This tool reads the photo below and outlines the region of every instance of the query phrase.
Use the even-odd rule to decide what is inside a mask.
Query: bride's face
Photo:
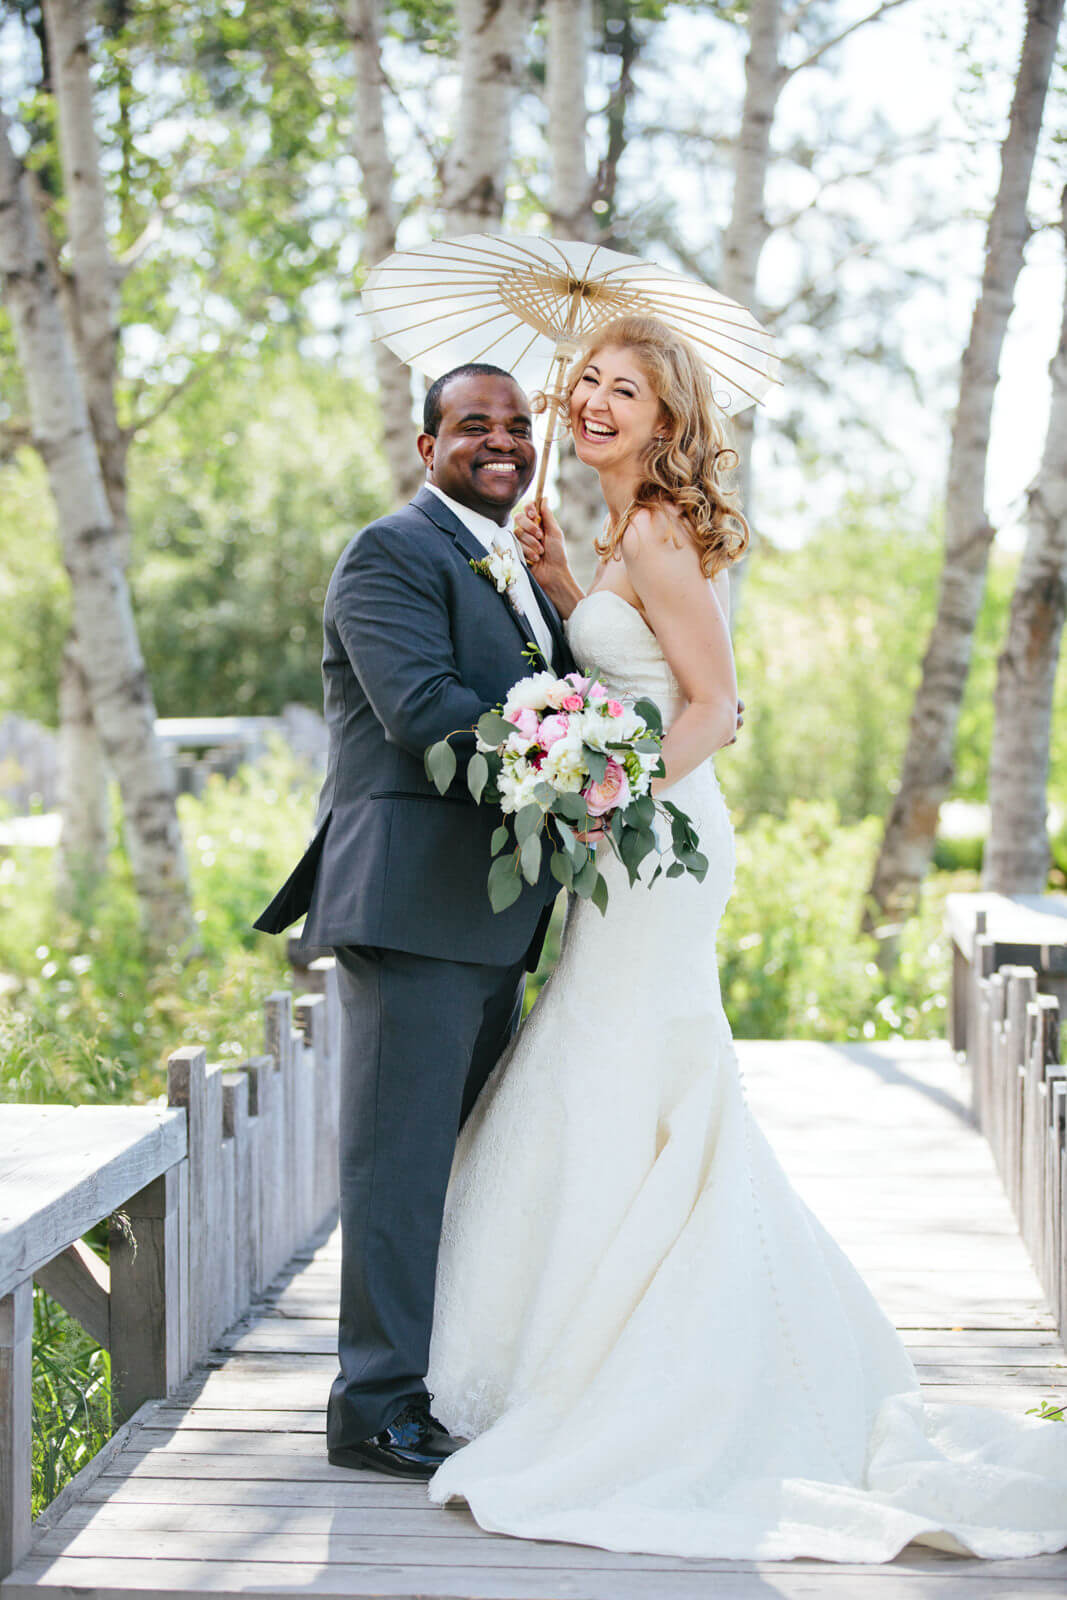
[[[598,470],[636,467],[653,436],[663,429],[665,419],[660,402],[631,349],[609,346],[594,352],[578,380],[570,398],[570,420],[577,457]]]

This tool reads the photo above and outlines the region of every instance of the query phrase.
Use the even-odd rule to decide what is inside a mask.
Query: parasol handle
[[[552,404],[549,422],[541,455],[534,493],[534,503],[539,506],[543,495],[551,449],[557,435],[559,416],[556,406]],[[548,384],[549,388],[556,388],[568,361],[568,357],[565,351],[559,351],[554,358],[550,370]],[[554,377],[557,382],[553,383]]]

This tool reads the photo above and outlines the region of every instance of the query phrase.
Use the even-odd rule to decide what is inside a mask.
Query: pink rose
[[[609,811],[626,806],[631,798],[628,780],[624,768],[614,759],[608,758],[604,778],[598,782],[591,782],[582,792],[590,816],[602,816]]]
[[[564,679],[559,679],[545,690],[545,698],[548,706],[557,710],[561,708],[565,699],[569,698],[572,693],[572,686]]]
[[[588,693],[589,699],[595,701],[604,700],[607,696],[607,692],[601,683],[595,682],[590,687]]]
[[[524,707],[511,712],[510,716],[507,718],[523,737],[532,740],[536,737],[539,724],[536,712],[532,708]]]
[[[584,701],[582,695],[578,694],[568,695],[563,701],[561,709],[567,712],[580,712],[583,708]]]
[[[607,711],[612,718],[622,717],[624,708],[618,700],[610,699],[607,704]]]
[[[545,718],[541,723],[538,736],[539,743],[546,752],[560,739],[566,736],[569,726],[569,720],[567,716],[562,714],[556,714]]]

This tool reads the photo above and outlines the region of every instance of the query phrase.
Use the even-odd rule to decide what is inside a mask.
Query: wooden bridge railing
[[[990,908],[975,905],[966,963],[957,966],[952,1007],[962,1032],[972,1083],[972,1103],[976,1120],[988,1140],[1031,1258],[1061,1332],[1067,1329],[1067,1066],[1061,1065],[1061,1009],[1059,992],[1067,966],[1060,945],[1038,943],[1033,964],[1001,963],[1005,930],[990,926]],[[1012,937],[1025,930],[1025,921],[1013,922]]]
[[[36,1279],[110,1352],[114,1420],[128,1420],[144,1401],[171,1393],[303,1244],[327,1222],[336,1205],[339,1013],[333,960],[320,958],[303,973],[308,993],[275,992],[265,1001],[266,1053],[231,1069],[208,1063],[203,1048],[181,1048],[168,1061],[168,1107],[0,1106],[0,1578],[20,1560],[31,1543],[32,1375],[32,1287]],[[105,1218],[111,1218],[109,1260],[106,1264],[82,1242],[85,1233]]]

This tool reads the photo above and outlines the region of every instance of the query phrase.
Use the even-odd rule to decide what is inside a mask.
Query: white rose
[[[540,775],[559,792],[579,792],[589,776],[582,750],[582,738],[569,732],[567,736],[553,744],[546,757]]]
[[[510,690],[506,700],[503,715],[509,719],[512,712],[525,708],[540,712],[550,704],[547,691],[557,681],[551,672],[542,672],[520,680]]]

